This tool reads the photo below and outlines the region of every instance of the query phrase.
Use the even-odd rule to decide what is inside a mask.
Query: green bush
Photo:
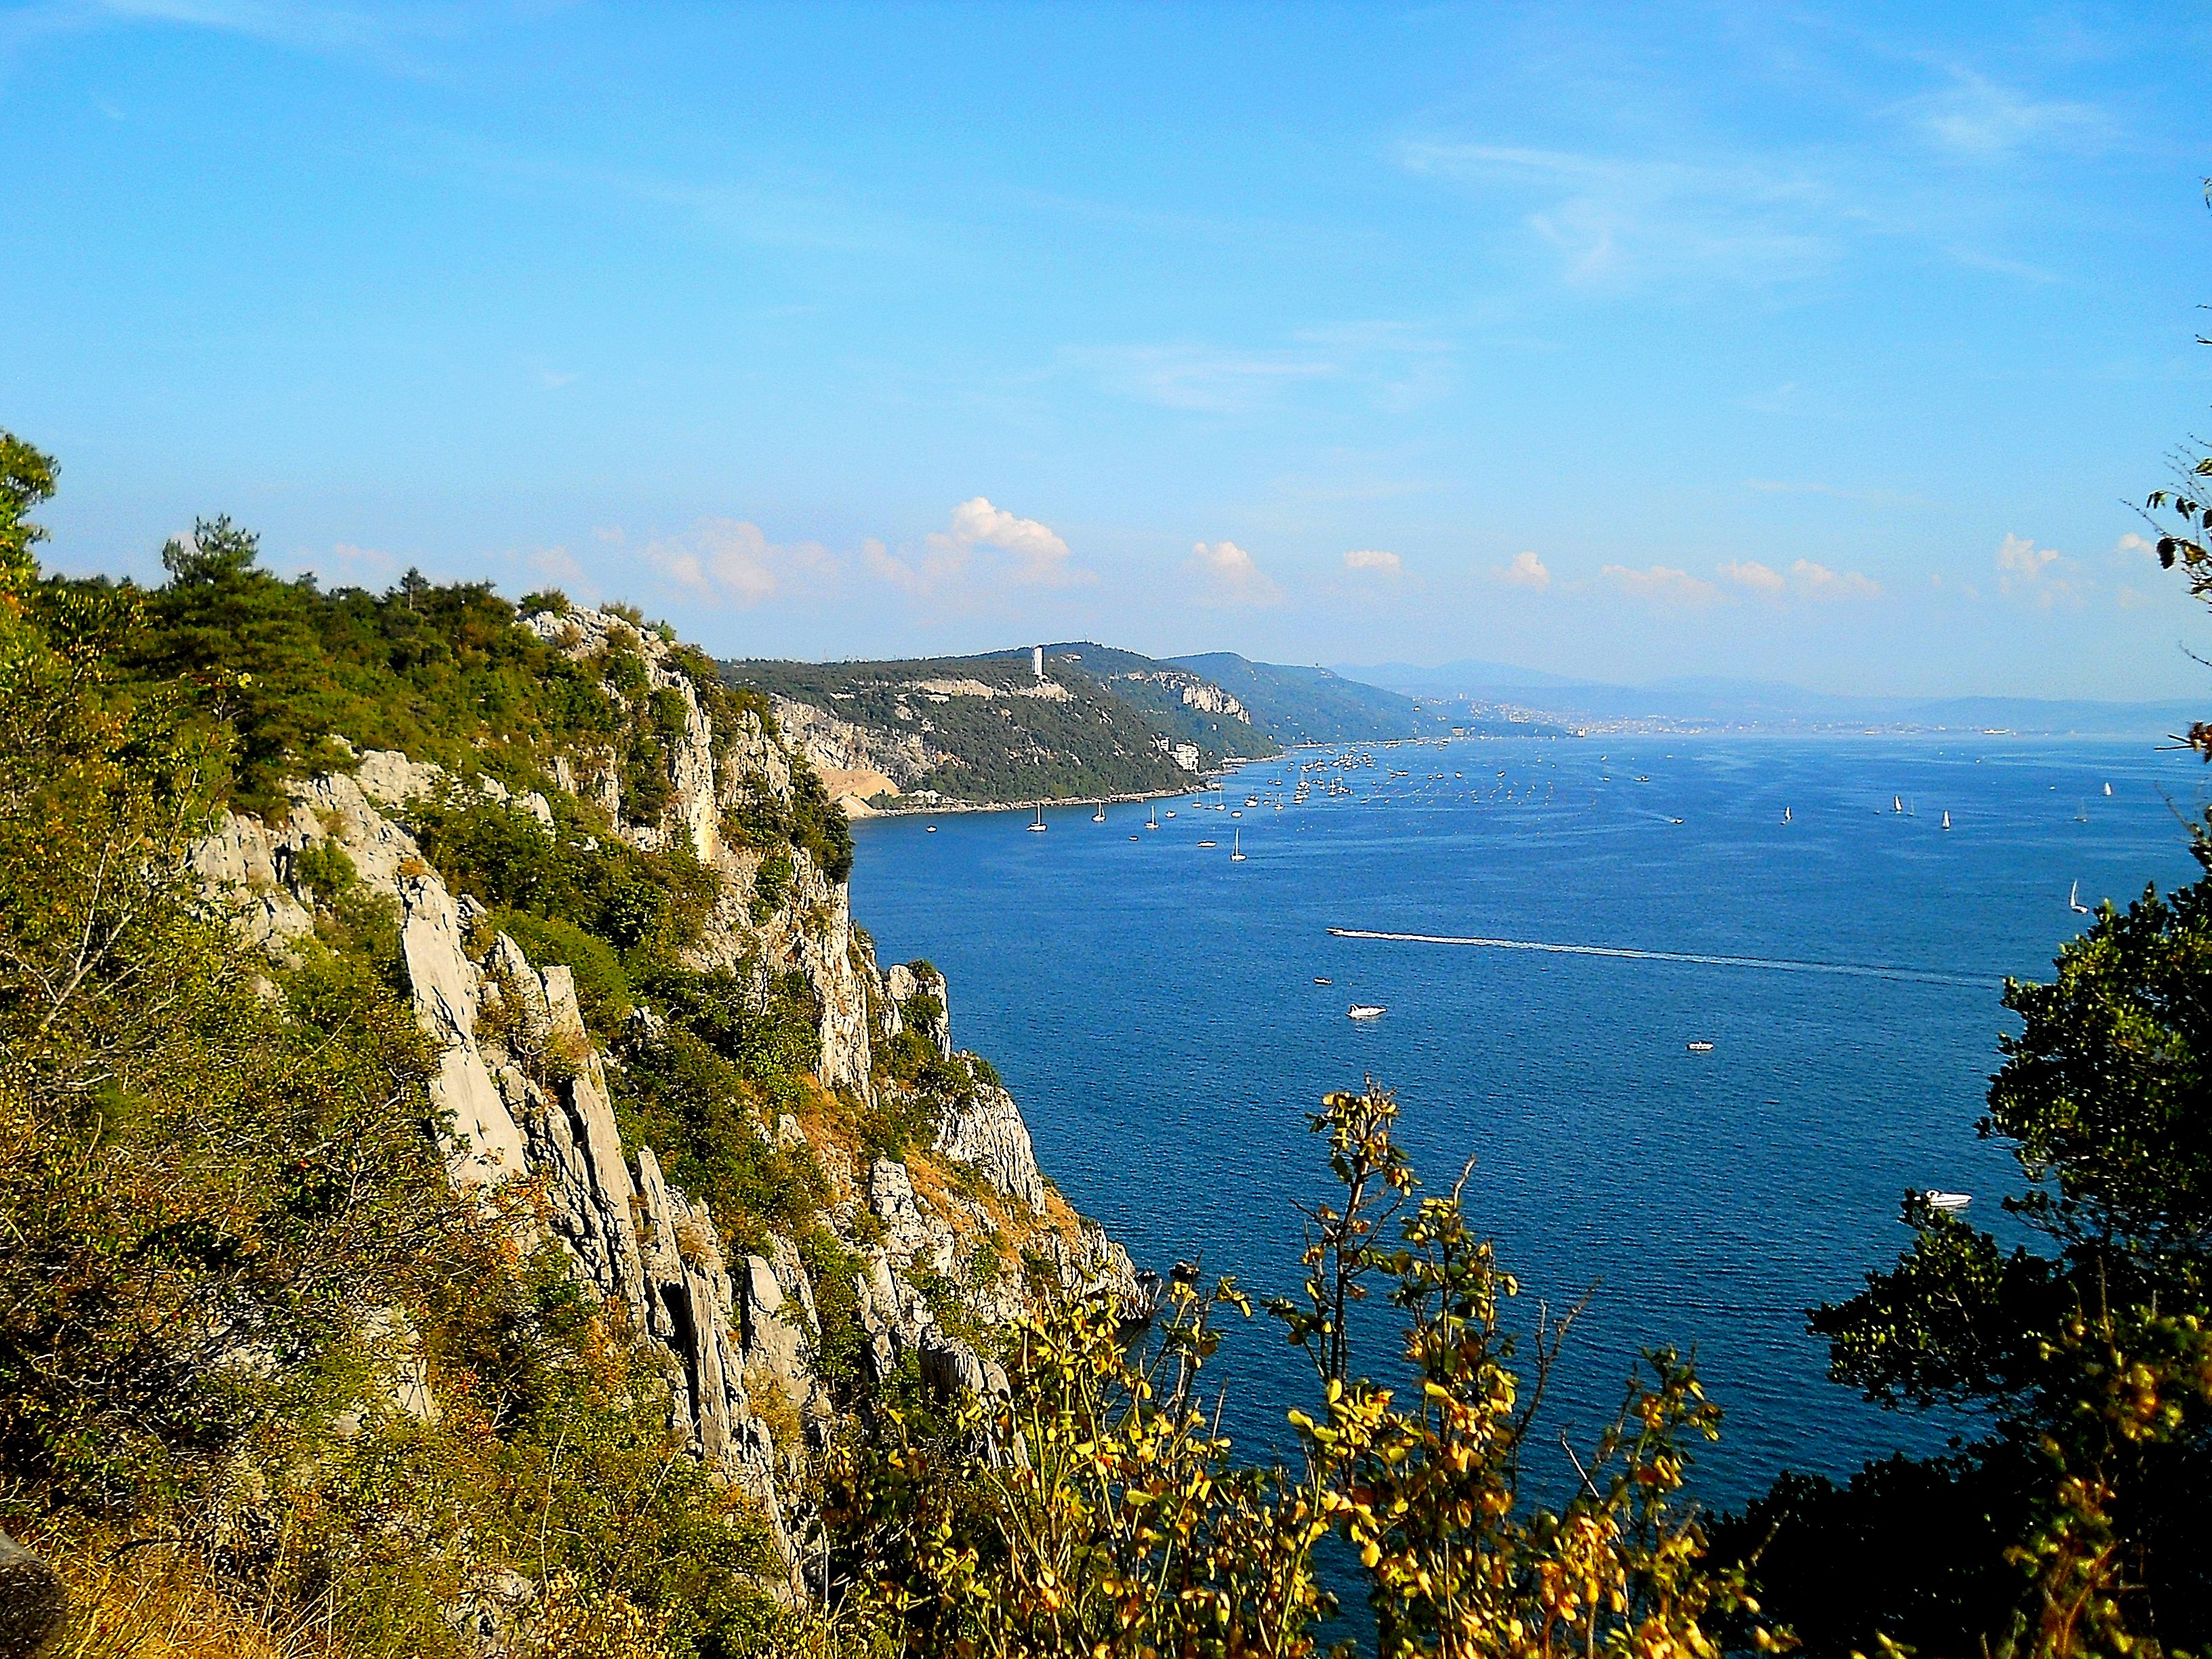
[[[636,1003],[619,955],[603,939],[559,917],[514,910],[493,912],[490,927],[512,937],[534,967],[564,965],[571,970],[580,1010],[588,1032],[602,1041],[621,1026]]]

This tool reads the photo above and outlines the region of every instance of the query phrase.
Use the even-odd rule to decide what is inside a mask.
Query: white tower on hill
[[[1042,646],[1033,647],[1032,656],[1032,666],[1034,677],[1040,681],[1045,678],[1044,664],[1044,651]]]

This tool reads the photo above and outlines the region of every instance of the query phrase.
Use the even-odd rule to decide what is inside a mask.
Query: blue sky
[[[209,0],[130,0],[0,10],[0,139],[15,198],[1,267],[0,422],[59,455],[51,560],[63,568],[155,574],[163,538],[219,511],[259,528],[270,564],[380,586],[404,568],[636,601],[721,653],[837,656],[964,650],[1081,635],[1161,653],[1224,648],[1291,662],[1490,659],[1608,679],[1733,673],[1842,690],[2156,696],[2201,691],[2212,628],[2130,536],[2174,445],[2211,427],[2212,218],[2204,204],[2210,21],[2200,8],[1813,7],[331,7]]]

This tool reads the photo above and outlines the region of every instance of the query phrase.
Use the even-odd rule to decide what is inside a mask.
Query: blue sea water
[[[1516,1319],[1590,1297],[1554,1378],[1551,1418],[1583,1440],[1609,1415],[1643,1347],[1691,1348],[1727,1423],[1694,1476],[1705,1502],[1737,1504],[1789,1467],[1841,1475],[1892,1449],[1931,1450],[1961,1421],[1878,1409],[1826,1380],[1825,1348],[1804,1330],[1806,1309],[1846,1295],[1907,1242],[1898,1205],[1909,1187],[1972,1193],[1970,1217],[2009,1237],[1998,1202],[2021,1179],[2004,1146],[1975,1135],[2000,1033],[2017,1026],[1997,1000],[2002,975],[2046,976],[2056,948],[2087,921],[2067,907],[2193,879],[2185,825],[2205,799],[2195,759],[2142,743],[1613,736],[1372,748],[1374,765],[1344,774],[1354,793],[1286,804],[1306,752],[1248,767],[1218,795],[1243,816],[1170,799],[1152,832],[1144,805],[1049,811],[1043,836],[1011,812],[880,820],[858,825],[854,907],[886,963],[927,957],[949,974],[957,1040],[993,1058],[1027,1114],[1042,1164],[1069,1198],[1155,1267],[1194,1256],[1262,1295],[1296,1288],[1302,1224],[1291,1204],[1325,1193],[1323,1151],[1304,1126],[1322,1092],[1373,1077],[1398,1091],[1404,1137],[1433,1185],[1476,1158],[1468,1206],[1524,1287]],[[1264,1318],[1232,1334],[1216,1367],[1228,1429],[1258,1455],[1289,1444],[1281,1415],[1312,1392],[1303,1358]],[[1338,938],[1330,927],[1918,971],[1923,979]],[[1392,1357],[1378,1315],[1361,1329],[1365,1366],[1384,1371]],[[1352,1001],[1388,1007],[1372,1024],[1346,1018]]]

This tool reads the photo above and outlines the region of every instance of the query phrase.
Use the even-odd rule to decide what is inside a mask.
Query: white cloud
[[[2033,99],[1971,72],[1956,72],[1950,85],[1893,106],[1888,113],[1899,118],[1936,148],[1964,160],[1998,161],[2023,149],[2053,148],[2080,149],[2100,147],[2110,130],[2110,119],[2095,106],[2062,100]]]
[[[1219,606],[1266,606],[1280,603],[1285,595],[1278,584],[1260,569],[1251,554],[1231,541],[1194,544],[1185,568],[1201,577],[1205,589],[1202,602]]]
[[[562,546],[542,549],[525,561],[533,573],[575,598],[588,600],[597,597],[599,589],[583,564]]]
[[[1488,573],[1493,580],[1537,591],[1547,589],[1552,584],[1552,574],[1533,550],[1524,550],[1516,555],[1508,565],[1492,569]]]
[[[1403,562],[1396,553],[1376,549],[1348,550],[1343,556],[1344,568],[1352,572],[1370,571],[1387,578],[1396,578],[1403,575]]]
[[[1726,580],[1765,598],[1778,599],[1786,592],[1787,581],[1783,575],[1763,563],[1754,561],[1728,562],[1719,567],[1717,574]]]
[[[1189,343],[1068,349],[1060,360],[1094,374],[1109,392],[1166,408],[1211,414],[1243,414],[1271,404],[1285,388],[1337,376],[1340,367],[1334,356],[1320,350],[1246,351]]]
[[[2038,546],[2032,538],[2008,533],[1996,553],[2000,592],[2033,598],[2038,605],[2046,609],[2061,601],[2078,605],[2091,585],[2069,574],[2079,568],[2058,550]]]
[[[1674,605],[1705,605],[1720,598],[1717,587],[1681,569],[1655,564],[1646,569],[1638,569],[1614,564],[1603,566],[1599,579],[1629,595],[1651,602]]]
[[[2048,568],[2063,557],[2057,550],[2038,547],[2032,538],[2008,533],[2004,537],[1996,556],[1996,563],[2008,582],[2016,580],[2025,584],[2040,580]]]
[[[926,597],[939,592],[963,575],[970,562],[969,549],[949,538],[932,536],[919,557],[902,557],[892,554],[881,541],[871,538],[863,544],[862,556],[865,568],[872,574],[915,597]]]
[[[671,582],[702,598],[749,607],[775,599],[806,583],[816,583],[839,572],[839,561],[819,543],[775,544],[751,521],[708,518],[681,535],[652,541],[641,551],[646,563]]]
[[[2153,562],[2157,562],[2156,545],[2152,540],[2135,532],[2128,532],[2122,535],[2114,545],[2112,551],[2115,556],[2123,556],[2133,555]]]
[[[1784,573],[1756,561],[1732,561],[1717,567],[1717,573],[1723,580],[1757,597],[1778,604],[1790,596],[1814,600],[1836,600],[1876,598],[1881,592],[1880,585],[1860,573],[1836,571],[1813,561],[1800,558]]]
[[[1733,158],[1714,162],[1596,155],[1480,143],[1415,142],[1401,148],[1400,162],[1409,171],[1486,190],[1521,192],[1540,202],[1523,221],[1529,230],[1564,256],[1565,280],[1578,286],[1610,286],[1655,278],[1718,278],[1758,283],[1804,277],[1831,265],[1841,250],[1833,226],[1840,214],[1829,187],[1796,167]]]
[[[1860,573],[1835,571],[1812,561],[1800,559],[1792,565],[1790,574],[1797,592],[1814,599],[1835,600],[1879,598],[1881,590],[1878,583]]]
[[[953,573],[964,568],[968,551],[981,547],[1012,555],[1012,567],[1005,574],[1012,580],[1029,585],[1054,586],[1095,580],[1095,575],[1073,565],[1067,543],[1040,520],[1021,518],[979,495],[955,507],[948,532],[933,533],[926,539],[932,553],[921,562],[926,568],[933,558]]]

